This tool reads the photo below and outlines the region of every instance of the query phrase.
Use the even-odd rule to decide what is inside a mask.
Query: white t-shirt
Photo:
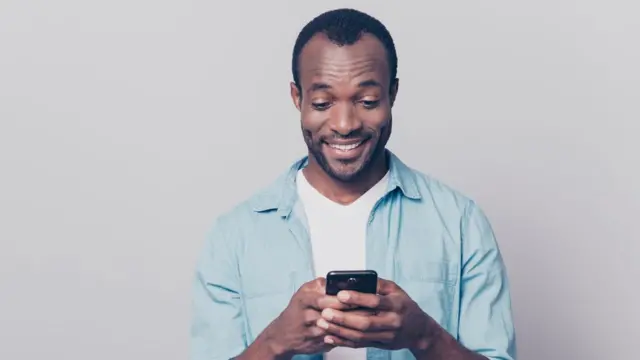
[[[334,202],[323,195],[311,186],[301,170],[297,173],[297,192],[304,209],[308,224],[312,247],[313,259],[316,276],[326,277],[327,272],[334,270],[366,270],[366,230],[369,217],[375,204],[386,192],[388,180],[388,173],[379,182],[354,202],[348,205],[344,205]],[[338,347],[325,354],[325,360],[366,360],[366,349],[355,349]]]

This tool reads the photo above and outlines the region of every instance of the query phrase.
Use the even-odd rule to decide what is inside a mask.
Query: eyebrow
[[[382,87],[382,86],[378,81],[371,79],[360,82],[358,85],[358,87],[364,88],[373,87]]]
[[[332,88],[329,84],[318,82],[316,83],[310,84],[312,85],[308,88],[307,92],[312,92],[324,90],[328,90]],[[362,88],[381,87],[383,86],[377,81],[372,79],[368,79],[370,80],[365,80],[359,83],[358,87]]]
[[[332,88],[331,86],[325,83],[314,83],[308,88],[307,92],[313,92],[323,90],[327,90]]]

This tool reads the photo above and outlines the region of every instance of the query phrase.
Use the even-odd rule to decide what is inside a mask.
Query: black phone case
[[[335,296],[340,290],[349,290],[364,293],[377,294],[377,286],[378,276],[376,271],[372,270],[358,270],[356,271],[332,271],[327,274],[326,279],[326,294]]]

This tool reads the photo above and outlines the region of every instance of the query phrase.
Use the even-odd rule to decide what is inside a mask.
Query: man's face
[[[392,114],[391,110],[397,89],[397,81],[391,82],[385,48],[381,42],[373,36],[366,34],[353,45],[339,46],[334,44],[322,34],[318,34],[308,42],[300,54],[299,67],[300,92],[295,84],[291,83],[291,94],[295,104],[301,113],[301,124],[303,135],[311,156],[327,174],[341,181],[348,181],[356,179],[377,159],[384,154],[384,149],[391,133]]]

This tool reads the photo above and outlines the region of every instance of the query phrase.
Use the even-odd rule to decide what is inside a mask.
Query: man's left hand
[[[338,294],[338,299],[343,303],[368,309],[370,311],[342,311],[330,309],[323,310],[322,317],[316,324],[327,331],[329,335],[325,336],[325,342],[333,345],[356,348],[367,347],[373,347],[392,350],[399,349],[409,349],[414,350],[423,349],[427,346],[432,335],[440,329],[439,325],[420,308],[398,285],[391,281],[379,279],[378,286],[378,294],[367,294],[350,291],[343,291]]]

